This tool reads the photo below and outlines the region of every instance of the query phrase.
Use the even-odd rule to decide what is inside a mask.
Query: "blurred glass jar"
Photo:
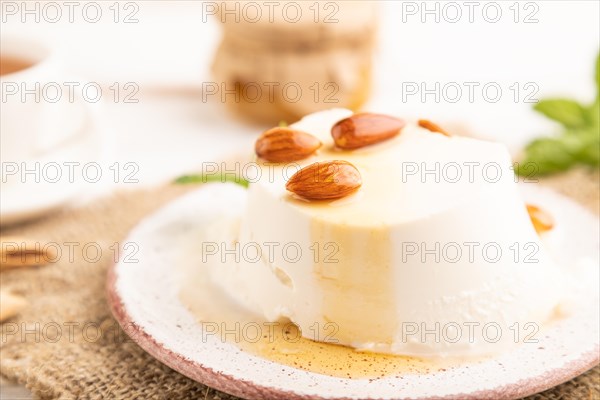
[[[377,5],[370,1],[293,1],[273,2],[233,1],[223,3],[215,13],[223,27],[223,37],[216,54],[212,68],[218,87],[219,99],[224,102],[238,114],[258,122],[274,124],[282,120],[292,122],[309,113],[335,107],[358,108],[368,99],[371,83],[372,57],[377,25]]]

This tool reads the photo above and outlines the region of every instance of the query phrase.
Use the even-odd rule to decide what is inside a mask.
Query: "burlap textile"
[[[63,244],[71,241],[74,255],[63,254],[58,263],[35,269],[2,272],[1,285],[25,296],[30,303],[28,308],[19,316],[3,324],[0,363],[0,372],[5,377],[25,385],[37,396],[42,398],[125,399],[231,399],[235,398],[190,380],[156,361],[123,334],[109,312],[106,301],[105,284],[107,268],[115,256],[114,244],[123,240],[129,230],[144,216],[192,187],[170,186],[145,191],[123,192],[81,208],[67,210],[32,223],[3,230],[2,235],[19,235]],[[596,213],[600,213],[598,174],[581,171],[574,171],[568,174],[548,179],[544,183],[578,200]],[[585,374],[529,399],[600,399],[600,368],[596,367]],[[103,252],[96,262],[95,245],[87,247],[87,255],[83,256],[83,246],[88,243],[99,243]]]

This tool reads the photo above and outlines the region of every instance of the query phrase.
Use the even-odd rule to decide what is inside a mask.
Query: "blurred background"
[[[585,102],[594,102],[593,67],[600,41],[599,1],[439,2],[384,1],[380,2],[276,2],[272,22],[267,20],[269,9],[264,2],[139,1],[99,2],[20,2],[2,0],[2,37],[30,37],[48,43],[64,66],[65,74],[84,82],[93,82],[102,88],[101,100],[93,104],[95,125],[101,138],[103,166],[119,162],[124,172],[135,171],[136,186],[157,184],[195,170],[202,161],[219,160],[235,152],[249,152],[257,134],[281,120],[293,122],[294,117],[312,109],[346,106],[405,117],[431,119],[456,132],[504,141],[515,154],[533,138],[558,132],[559,126],[531,109],[537,100],[548,97],[569,97]],[[284,113],[270,102],[245,109],[235,99],[235,94],[221,92],[223,82],[235,92],[235,84],[260,83],[298,81],[304,90],[300,101],[287,105]],[[85,197],[112,190],[115,184],[126,185],[123,179],[113,179],[86,191]],[[286,3],[298,3],[303,14],[298,20],[296,6],[286,7]],[[122,167],[127,163],[135,163],[130,171]]]

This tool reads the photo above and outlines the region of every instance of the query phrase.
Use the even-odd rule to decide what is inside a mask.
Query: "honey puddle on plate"
[[[300,332],[292,323],[283,322],[276,325],[273,336],[265,335],[258,341],[254,343],[243,341],[238,343],[240,348],[250,353],[275,362],[308,371],[336,377],[349,378],[372,378],[401,375],[409,373],[415,374],[426,373],[443,368],[439,363],[414,358],[366,352],[360,352],[348,347],[328,343],[318,342],[299,336]]]
[[[260,317],[254,316],[231,301],[206,279],[207,275],[197,270],[201,266],[196,265],[194,273],[184,271],[181,281],[180,299],[202,324],[206,337],[212,336],[218,340],[230,343],[249,353],[274,362],[307,371],[336,377],[360,379],[398,376],[408,374],[425,374],[465,363],[455,359],[431,360],[358,351],[348,347],[316,341],[300,336],[299,330],[293,323],[285,321],[269,322]],[[306,336],[313,337],[317,332],[309,332]]]

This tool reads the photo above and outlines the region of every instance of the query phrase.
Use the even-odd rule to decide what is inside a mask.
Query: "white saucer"
[[[205,227],[226,215],[236,214],[243,210],[246,196],[242,188],[230,184],[209,184],[175,201],[144,220],[132,231],[124,243],[136,243],[139,249],[133,258],[123,259],[110,270],[107,285],[109,302],[116,318],[133,340],[157,359],[184,375],[228,393],[247,398],[294,399],[430,399],[434,398],[469,399],[515,399],[545,390],[568,380],[593,367],[599,361],[599,311],[598,282],[599,246],[598,219],[571,200],[531,184],[522,186],[525,199],[551,212],[556,222],[556,235],[549,238],[552,255],[560,262],[574,263],[575,259],[587,258],[593,267],[574,272],[574,276],[587,290],[580,293],[584,304],[543,331],[536,345],[522,344],[510,352],[497,357],[423,374],[407,374],[371,379],[353,379],[334,377],[297,369],[247,353],[233,344],[221,341],[218,336],[204,335],[202,326],[179,300],[180,281],[177,277],[175,265],[183,263],[201,264],[200,243],[205,239]]]
[[[82,178],[82,168],[89,163],[98,163],[106,175],[106,169],[103,163],[105,157],[106,148],[105,133],[100,124],[100,117],[101,107],[100,103],[86,104],[87,114],[87,119],[77,135],[52,151],[38,158],[24,161],[26,168],[30,170],[39,164],[39,175],[29,174],[15,182],[3,183],[0,193],[0,225],[4,226],[19,223],[40,217],[56,210],[77,196],[90,183]],[[72,165],[73,179],[69,183],[69,165]],[[62,174],[60,179],[56,179],[56,170]],[[19,163],[19,171],[23,170],[23,164]],[[79,164],[64,164],[74,162]]]

